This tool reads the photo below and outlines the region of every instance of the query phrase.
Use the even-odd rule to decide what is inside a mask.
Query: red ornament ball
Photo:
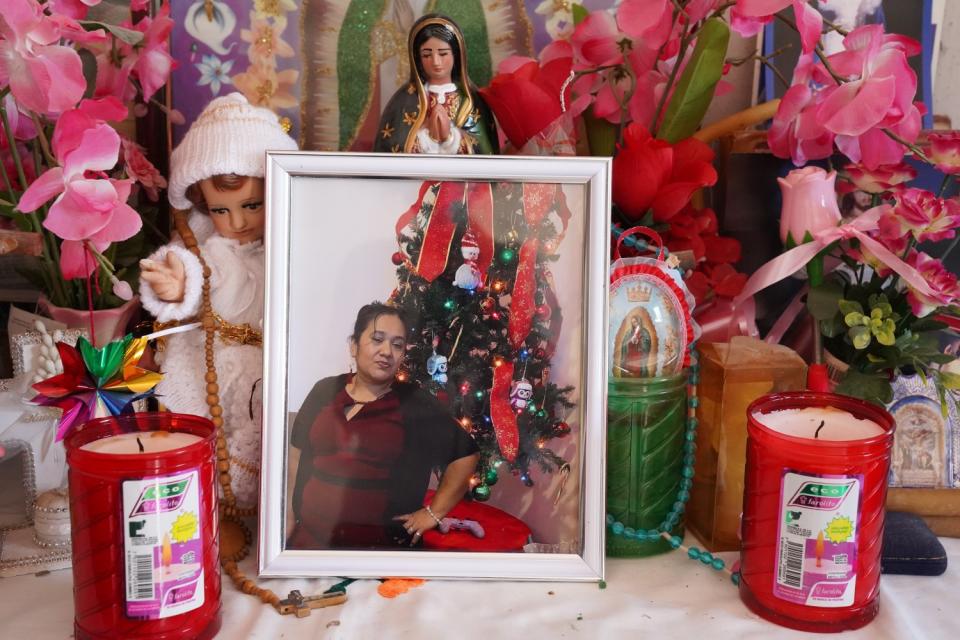
[[[397,251],[392,255],[391,259],[394,265],[402,265],[405,259],[405,255],[401,252]]]
[[[556,436],[561,437],[570,434],[570,428],[568,424],[563,421],[559,421],[554,427],[554,429]]]
[[[551,310],[548,304],[542,304],[537,307],[536,312],[539,317],[543,319],[548,318],[551,314]]]
[[[546,357],[546,350],[541,347],[542,348],[537,348],[534,353],[534,354],[536,358],[541,360]]]

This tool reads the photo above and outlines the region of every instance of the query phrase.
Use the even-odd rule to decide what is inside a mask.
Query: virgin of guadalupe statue
[[[499,150],[493,115],[469,79],[467,71],[466,48],[461,30],[452,19],[438,14],[427,14],[414,23],[407,38],[411,72],[410,81],[393,95],[382,113],[374,147],[374,151],[399,153],[468,154],[496,154]]]

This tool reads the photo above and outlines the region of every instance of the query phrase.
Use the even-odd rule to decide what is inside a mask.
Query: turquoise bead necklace
[[[656,529],[640,530],[625,526],[611,514],[606,514],[606,522],[609,533],[642,542],[651,542],[659,538],[666,540],[673,549],[679,549],[686,552],[688,557],[729,575],[734,585],[739,585],[740,574],[729,569],[724,560],[696,547],[682,545],[682,538],[670,533],[679,522],[690,496],[690,490],[693,484],[697,425],[696,411],[698,404],[697,388],[699,381],[699,362],[695,344],[690,344],[690,364],[687,388],[687,417],[684,437],[682,477],[677,495],[671,510]]]

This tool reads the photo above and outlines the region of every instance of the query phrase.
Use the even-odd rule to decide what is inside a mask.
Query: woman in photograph
[[[289,466],[297,471],[295,485],[288,497],[288,512],[294,516],[287,547],[298,549],[339,548],[377,548],[419,544],[425,531],[435,527],[463,496],[478,461],[478,446],[434,397],[413,385],[398,382],[395,377],[405,354],[409,325],[398,309],[376,302],[361,307],[350,340],[351,355],[356,361],[356,372],[322,379],[312,388],[296,417],[292,430]],[[445,469],[431,503],[422,507],[433,468]]]
[[[412,27],[408,39],[411,75],[409,82],[397,90],[382,113],[374,147],[375,151],[400,153],[457,154],[496,154],[499,150],[493,115],[468,78],[465,43],[461,30],[452,19],[436,14],[428,14],[419,19]]]

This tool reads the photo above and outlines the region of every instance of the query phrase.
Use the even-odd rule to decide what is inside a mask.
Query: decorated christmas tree
[[[550,473],[567,462],[551,449],[551,441],[571,432],[563,418],[573,405],[568,399],[574,387],[558,385],[551,380],[550,363],[560,335],[562,315],[553,287],[549,264],[555,260],[570,215],[560,184],[429,182],[423,184],[416,200],[397,222],[398,251],[393,255],[399,283],[390,300],[405,311],[412,322],[412,336],[400,378],[415,381],[447,404],[456,418],[473,434],[482,452],[472,491],[477,500],[487,500],[499,474],[507,470],[518,475],[525,486],[532,486],[531,467]]]

